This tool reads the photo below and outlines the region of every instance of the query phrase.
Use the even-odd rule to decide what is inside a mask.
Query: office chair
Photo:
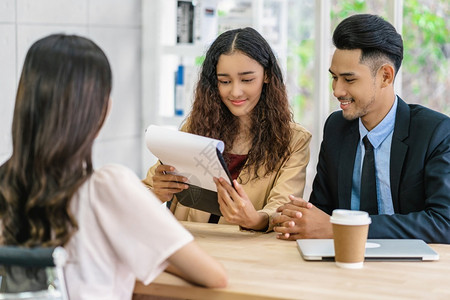
[[[63,247],[49,248],[43,248],[39,247],[33,248],[28,248],[12,246],[0,246],[0,300],[23,299],[49,300],[52,299],[69,300],[66,287],[63,269],[67,259],[67,254]]]

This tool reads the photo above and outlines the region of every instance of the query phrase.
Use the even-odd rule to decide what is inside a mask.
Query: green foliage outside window
[[[448,97],[450,90],[449,70],[450,60],[450,47],[449,4],[448,0],[430,1],[404,0],[404,7],[403,30],[402,34],[404,42],[403,81],[403,96],[407,102],[418,103],[450,115],[450,101]]]

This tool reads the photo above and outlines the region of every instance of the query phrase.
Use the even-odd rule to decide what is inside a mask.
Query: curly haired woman
[[[225,144],[224,156],[233,180],[233,187],[222,178],[215,178],[222,217],[183,206],[174,199],[171,208],[177,219],[200,222],[237,224],[246,229],[268,231],[272,229],[270,220],[278,207],[287,202],[290,194],[301,196],[305,187],[306,167],[309,161],[309,144],[311,137],[310,133],[299,125],[293,122],[282,73],[272,49],[267,42],[255,29],[247,28],[225,31],[214,41],[207,52],[196,88],[192,110],[181,130],[187,132],[220,140]],[[170,174],[174,167],[158,163],[150,169],[144,182],[163,202],[171,200],[175,194],[188,188],[186,177]]]

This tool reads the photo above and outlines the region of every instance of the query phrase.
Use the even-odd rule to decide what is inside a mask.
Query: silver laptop
[[[368,261],[378,260],[387,261],[431,261],[439,259],[439,254],[437,253],[428,245],[423,240],[415,239],[368,239],[366,245],[365,260]],[[318,261],[325,260],[334,260],[334,245],[332,239],[299,239],[297,242],[298,248],[302,256],[306,260]]]

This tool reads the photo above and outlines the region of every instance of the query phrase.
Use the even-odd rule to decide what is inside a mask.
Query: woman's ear
[[[379,72],[381,72],[382,80],[381,85],[382,83],[382,87],[386,87],[392,84],[394,84],[393,83],[395,76],[395,71],[394,67],[390,64],[386,64],[382,65]]]
[[[268,76],[266,72],[265,71],[264,80],[263,82],[265,83],[269,83],[270,81]]]

